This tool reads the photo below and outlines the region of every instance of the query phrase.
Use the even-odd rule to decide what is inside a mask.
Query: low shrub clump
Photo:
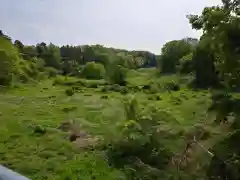
[[[177,83],[173,81],[172,82],[166,83],[164,86],[164,88],[168,90],[169,91],[179,91],[180,89],[180,85]]]
[[[126,120],[117,126],[118,135],[108,140],[106,148],[107,155],[109,164],[115,167],[123,170],[130,179],[155,179],[164,176],[164,169],[168,164],[172,156],[172,152],[165,146],[162,140],[163,134],[159,129],[160,123],[160,119],[156,118],[156,112],[153,111],[146,116],[144,116],[144,112],[141,112],[137,102],[134,98],[125,103],[125,108]]]
[[[127,94],[129,90],[128,89],[127,87],[118,85],[119,84],[115,84],[111,85],[108,85],[103,87],[101,91],[104,92],[112,92],[110,91],[115,92],[119,92],[123,94]]]
[[[73,96],[74,95],[74,91],[73,88],[70,88],[66,90],[65,93],[67,96]]]
[[[101,64],[93,62],[88,62],[83,68],[82,72],[81,73],[82,77],[89,79],[102,79],[105,75],[106,72],[104,66]]]

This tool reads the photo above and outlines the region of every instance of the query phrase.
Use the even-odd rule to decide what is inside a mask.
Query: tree
[[[184,40],[175,40],[173,41],[168,42],[163,46],[162,50],[161,59],[161,63],[160,67],[161,69],[161,73],[165,74],[166,73],[176,73],[177,71],[177,65],[179,65],[179,60],[184,56],[192,52],[193,48],[189,43]]]
[[[0,38],[0,85],[9,85],[12,83],[12,79],[15,72],[16,74],[16,70],[19,59],[17,51],[9,40],[2,36]]]
[[[209,47],[208,45],[209,50],[213,52],[214,59],[214,63],[219,74],[220,79],[224,80],[226,86],[232,88],[240,85],[240,60],[239,62],[240,54],[239,56],[240,48],[240,33],[239,35],[240,28],[239,5],[238,1],[230,0],[223,0],[223,5],[221,6],[206,7],[200,16],[196,15],[192,15],[188,16],[189,20],[193,28],[198,30],[203,29],[203,36],[205,40],[208,39]]]
[[[60,59],[61,61],[60,51],[59,47],[55,46],[54,44],[50,43],[47,47],[47,51],[45,55],[43,56],[46,58],[44,58],[46,66],[51,67],[56,69],[60,69]]]
[[[214,58],[214,53],[211,51],[209,42],[207,41],[209,40],[208,38],[203,36],[197,47],[193,54],[192,61],[192,65],[193,71],[195,75],[194,86],[199,88],[218,87],[220,86],[220,81],[217,72],[214,62],[215,56]]]
[[[14,45],[16,47],[20,53],[23,53],[24,47],[23,43],[21,41],[17,40],[15,40]]]
[[[117,61],[113,62],[108,64],[110,65],[108,65],[106,71],[107,69],[107,79],[110,83],[115,84],[121,85],[124,86],[126,85],[126,70],[123,66],[119,65]]]
[[[105,75],[105,69],[103,65],[98,63],[92,62],[88,62],[84,67],[81,73],[83,77],[90,79],[102,79]]]
[[[42,42],[42,43],[36,45],[37,56],[45,61],[45,64],[47,67],[51,67],[56,69],[60,69],[60,62],[61,58],[60,51],[59,47],[58,47],[51,43],[47,46],[46,43]]]
[[[188,74],[192,72],[193,72],[193,54],[192,52],[186,55],[181,58],[179,64],[180,62],[179,68],[179,72],[182,74]]]
[[[239,88],[240,82],[240,15],[240,2],[237,0],[222,0],[222,6],[205,7],[201,15],[188,15],[189,21],[194,29],[201,30],[204,32],[200,42],[202,45],[200,50],[204,52],[205,56],[208,56],[208,63],[204,63],[206,67],[214,69],[218,72],[218,78],[222,80],[225,86],[229,88]],[[212,159],[208,169],[208,175],[209,179],[220,179],[222,180],[227,179],[236,180],[240,178],[239,170],[240,165],[239,163],[240,151],[237,145],[239,139],[240,119],[240,100],[226,93],[217,94],[213,93],[212,100],[213,98],[213,106],[209,109],[217,111],[217,122],[227,122],[227,116],[231,113],[234,122],[230,131],[234,131],[221,142],[214,146],[214,156]]]
[[[96,62],[103,64],[104,66],[108,66],[107,65],[111,60],[111,58],[109,54],[105,53],[97,53],[96,56]]]
[[[23,54],[22,55],[23,59],[28,60],[30,60],[35,57],[39,57],[38,56],[37,50],[35,46],[24,46],[23,49]]]

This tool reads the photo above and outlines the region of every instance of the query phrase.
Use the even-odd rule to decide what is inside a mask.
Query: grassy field
[[[120,170],[109,167],[104,154],[99,151],[82,148],[80,141],[72,142],[69,141],[69,132],[62,131],[59,127],[63,122],[69,122],[74,121],[78,130],[80,129],[92,137],[105,138],[111,137],[116,132],[115,130],[117,123],[125,119],[122,101],[132,95],[136,97],[140,105],[144,107],[153,106],[170,113],[172,117],[172,121],[166,122],[163,126],[166,130],[178,133],[187,131],[197,124],[204,125],[211,135],[209,140],[201,142],[210,147],[215,138],[220,136],[221,129],[211,124],[213,117],[207,113],[207,109],[211,102],[209,91],[194,91],[187,88],[183,83],[189,79],[174,76],[160,77],[157,76],[154,69],[144,69],[137,71],[132,71],[128,73],[128,87],[143,86],[148,82],[157,84],[158,88],[152,89],[148,92],[140,91],[131,91],[127,93],[111,92],[113,91],[102,92],[102,87],[93,86],[83,87],[72,96],[67,96],[65,92],[71,86],[52,85],[54,80],[50,80],[34,85],[29,85],[16,87],[10,90],[2,90],[0,94],[0,163],[30,178],[38,180],[49,179],[59,179],[63,180],[72,179],[100,179],[98,180],[125,179],[124,175]],[[177,91],[168,91],[158,87],[172,80],[178,81],[181,85],[181,89]],[[180,153],[184,144],[180,136],[175,141],[166,139],[174,153]],[[206,157],[203,152],[199,151],[199,156],[197,152],[193,158],[193,162],[200,157]],[[86,81],[87,84],[97,83],[93,81]]]

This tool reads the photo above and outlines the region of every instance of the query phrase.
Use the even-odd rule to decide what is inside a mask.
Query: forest
[[[240,2],[236,0],[223,0],[221,5],[204,8],[201,14],[192,14],[186,16],[193,29],[203,32],[199,39],[188,37],[167,42],[163,46],[158,55],[147,51],[133,51],[111,48],[100,45],[80,45],[76,46],[68,45],[59,46],[42,42],[35,45],[26,45],[19,40],[12,40],[11,35],[0,29],[0,164],[13,170],[31,179],[82,180],[159,180],[240,180],[240,148],[238,144],[240,137],[240,9]]]

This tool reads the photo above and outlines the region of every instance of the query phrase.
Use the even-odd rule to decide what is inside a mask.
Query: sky
[[[162,45],[171,40],[180,39],[186,37],[199,37],[200,33],[193,30],[189,24],[186,15],[191,14],[197,14],[201,13],[202,9],[207,6],[216,5],[220,4],[220,0],[0,0],[0,29],[14,40],[19,39],[25,44],[35,44],[40,42],[53,43],[58,45],[69,44],[75,45],[92,44],[100,44],[109,47],[122,48],[130,50],[147,50],[158,54],[161,50]]]

